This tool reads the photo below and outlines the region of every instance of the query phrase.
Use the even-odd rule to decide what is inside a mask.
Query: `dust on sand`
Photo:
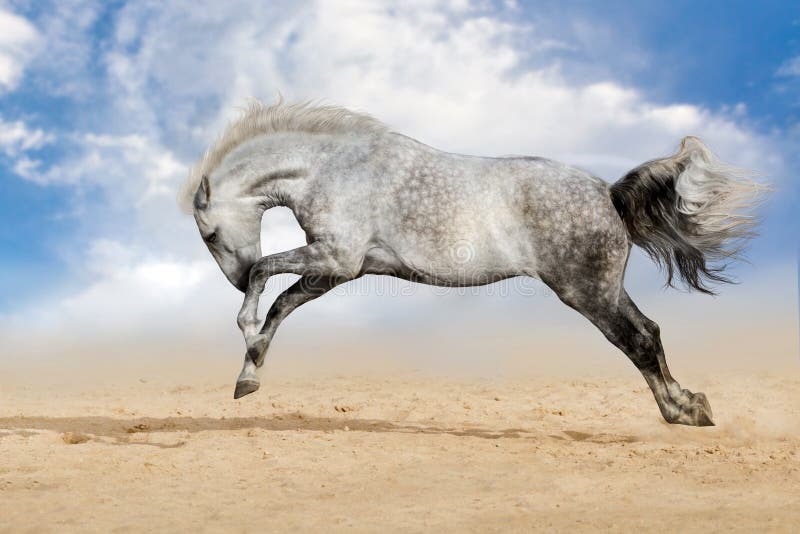
[[[165,378],[139,377],[98,387],[42,388],[17,380],[0,381],[0,530],[40,532],[50,530],[157,531],[459,531],[572,530],[791,531],[800,523],[800,378],[797,374],[778,376],[734,375],[684,381],[692,389],[706,391],[715,412],[716,428],[691,428],[666,425],[660,419],[653,399],[640,378],[531,378],[508,380],[456,380],[409,374],[390,377],[338,376],[295,378],[265,376],[260,392],[233,402],[231,382],[196,378],[176,385]]]

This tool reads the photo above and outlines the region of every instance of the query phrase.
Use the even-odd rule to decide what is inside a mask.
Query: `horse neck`
[[[240,164],[250,165],[251,169],[246,175],[254,178],[244,180],[238,184],[238,190],[234,194],[239,197],[259,197],[264,210],[279,206],[288,207],[298,219],[303,206],[307,204],[306,196],[317,180],[322,167],[330,163],[331,158],[342,157],[350,151],[365,151],[369,145],[369,141],[347,136],[332,134],[285,133],[265,136],[250,142],[243,152]]]
[[[264,135],[248,141],[236,150],[235,157],[226,162],[227,171],[238,177],[225,183],[225,195],[228,199],[259,203],[264,210],[277,206],[285,206],[291,209],[299,200],[298,180],[313,179],[319,164],[314,140],[309,135],[287,134]],[[244,172],[239,167],[245,167]]]

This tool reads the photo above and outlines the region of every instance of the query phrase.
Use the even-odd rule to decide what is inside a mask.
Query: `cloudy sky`
[[[683,135],[700,135],[723,160],[757,171],[777,189],[764,211],[762,232],[735,273],[741,282],[716,298],[662,291],[663,277],[637,252],[632,260],[627,284],[637,299],[680,349],[724,352],[734,346],[757,360],[767,337],[781,357],[797,357],[797,189],[800,155],[800,7],[789,2],[690,2],[489,2],[464,0],[384,2],[192,2],[0,2],[0,316],[7,355],[52,350],[51,339],[80,338],[82,346],[113,338],[180,345],[188,340],[215,339],[214,351],[241,352],[234,318],[241,299],[220,273],[200,241],[192,220],[178,211],[174,196],[189,167],[250,96],[271,102],[279,91],[288,99],[320,99],[370,113],[399,131],[445,150],[483,155],[526,154],[547,156],[580,166],[612,182],[642,161],[670,153]],[[299,310],[280,335],[332,340],[379,331],[384,336],[454,339],[449,351],[478,357],[500,338],[547,343],[591,328],[535,283],[523,291],[513,283],[468,295],[367,279]],[[273,210],[265,216],[263,242],[268,252],[301,244],[303,236],[286,210]],[[585,346],[597,350],[599,334],[591,333]],[[580,352],[585,347],[572,340],[571,351]],[[273,295],[288,279],[270,285]],[[464,326],[481,323],[479,332]]]

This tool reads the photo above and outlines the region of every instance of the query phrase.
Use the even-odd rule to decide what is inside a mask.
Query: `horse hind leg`
[[[619,301],[619,308],[622,314],[634,328],[635,332],[628,330],[628,340],[616,345],[627,354],[641,372],[653,392],[663,417],[669,422],[697,426],[713,426],[713,414],[705,394],[692,392],[682,388],[672,376],[667,366],[666,359],[660,337],[660,330],[657,324],[643,315],[623,289]],[[627,350],[621,346],[626,344],[632,346]],[[636,359],[630,355],[635,354]]]
[[[669,396],[681,405],[692,407],[698,404],[703,405],[703,410],[708,419],[708,424],[700,424],[696,426],[708,426],[713,425],[711,408],[704,393],[693,393],[686,389],[682,389],[680,385],[672,376],[667,365],[665,354],[660,338],[660,328],[656,323],[645,316],[636,306],[627,293],[623,290],[620,297],[620,302],[628,315],[640,330],[647,331],[652,339],[659,370],[667,389]]]
[[[641,313],[622,287],[622,276],[620,272],[618,283],[609,283],[609,273],[600,273],[600,279],[587,277],[588,272],[583,272],[584,276],[573,278],[542,276],[542,280],[568,305],[586,317],[601,330],[605,337],[626,354],[642,374],[651,389],[662,415],[667,422],[697,426],[713,426],[711,407],[703,393],[693,393],[682,388],[670,374],[661,342],[658,325]]]

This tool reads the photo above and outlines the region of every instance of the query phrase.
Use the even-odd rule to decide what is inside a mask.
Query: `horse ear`
[[[207,207],[210,200],[210,186],[207,175],[203,175],[199,186],[194,199],[194,204],[197,209],[203,209]]]

